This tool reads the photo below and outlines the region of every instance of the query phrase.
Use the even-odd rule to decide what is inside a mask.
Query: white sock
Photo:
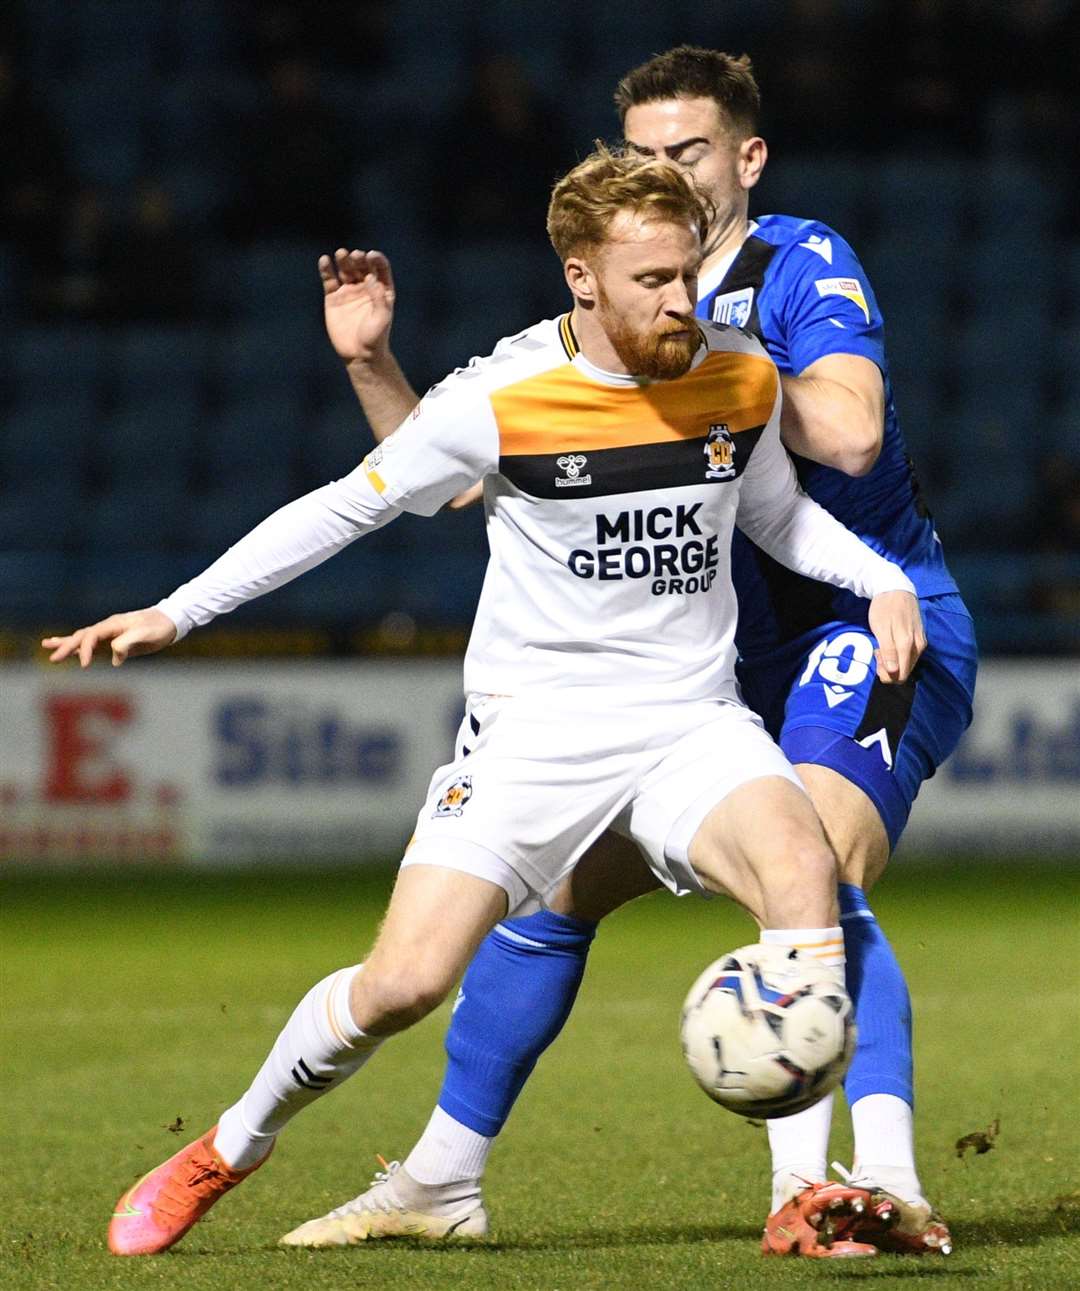
[[[225,1162],[235,1169],[247,1169],[266,1156],[277,1134],[295,1114],[361,1068],[384,1038],[368,1036],[353,1021],[349,1001],[351,983],[361,965],[338,970],[312,988],[293,1012],[256,1077],[241,1099],[222,1114],[213,1145]]]
[[[465,1181],[479,1181],[483,1174],[488,1156],[495,1139],[478,1133],[457,1120],[437,1105],[422,1135],[403,1164],[410,1177],[417,1182],[426,1185],[444,1185]]]
[[[913,1132],[913,1109],[905,1100],[893,1094],[879,1093],[864,1096],[853,1104],[851,1111],[854,1139],[853,1175],[872,1178],[883,1187],[909,1201],[922,1200],[922,1193],[915,1167]]]
[[[781,945],[798,949],[803,958],[812,959],[833,970],[836,980],[843,985],[845,981],[844,976],[845,958],[843,932],[840,926],[829,928],[793,929],[762,929],[759,940],[763,943]]]
[[[824,1181],[827,1176],[826,1165],[834,1099],[831,1093],[813,1106],[793,1116],[768,1120],[767,1129],[772,1157],[772,1212],[777,1211],[810,1182]],[[761,942],[797,948],[802,956],[813,959],[834,971],[837,980],[843,985],[845,960],[842,928],[810,929],[766,929],[761,932]]]
[[[800,1113],[788,1117],[769,1119],[766,1123],[772,1161],[772,1214],[780,1209],[809,1183],[826,1181],[828,1144],[835,1096],[831,1092],[818,1102]]]

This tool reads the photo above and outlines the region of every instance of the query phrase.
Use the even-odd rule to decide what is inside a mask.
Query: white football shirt
[[[890,590],[914,590],[903,572],[872,551],[802,492],[779,438],[780,387],[777,369],[757,340],[736,329],[704,323],[702,344],[691,370],[678,380],[649,383],[600,371],[579,352],[568,316],[537,324],[434,386],[406,421],[349,475],[276,511],[203,573],[159,604],[183,636],[190,629],[293,578],[403,511],[431,516],[475,480],[483,478],[490,558],[465,663],[465,690],[470,693],[585,692],[605,705],[739,697],[734,675],[736,603],[728,566],[734,525],[782,564],[868,597]]]

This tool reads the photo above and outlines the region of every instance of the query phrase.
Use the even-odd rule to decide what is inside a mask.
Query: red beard
[[[608,315],[603,321],[608,340],[626,369],[634,375],[655,380],[671,380],[686,374],[701,343],[695,320],[691,318],[674,322],[664,330],[643,335]],[[671,335],[678,332],[690,334]]]

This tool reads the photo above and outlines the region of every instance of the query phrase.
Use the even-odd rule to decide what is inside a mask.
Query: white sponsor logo
[[[852,697],[854,692],[837,685],[824,684],[823,687],[827,703],[830,709],[834,708],[846,700]]]
[[[587,457],[582,454],[570,454],[559,457],[556,462],[557,467],[565,473],[565,478],[556,476],[554,480],[556,488],[565,487],[583,487],[591,484],[591,474],[583,475],[581,473],[587,462]]]
[[[831,238],[813,234],[805,241],[798,244],[800,246],[814,252],[823,258],[828,264],[832,265],[832,249]]]
[[[893,756],[888,741],[885,729],[883,728],[857,742],[863,747],[869,750],[876,745],[879,747],[883,759],[890,771],[893,766]]]
[[[715,296],[711,305],[711,321],[742,328],[746,327],[751,315],[755,290],[752,286]]]
[[[820,297],[840,296],[850,300],[858,306],[869,324],[869,311],[864,289],[860,281],[853,278],[831,278],[814,281]]]

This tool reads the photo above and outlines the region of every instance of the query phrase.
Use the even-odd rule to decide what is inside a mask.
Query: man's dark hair
[[[624,76],[616,88],[614,99],[622,124],[631,106],[675,98],[711,98],[734,128],[745,137],[756,134],[760,109],[760,95],[748,54],[737,57],[720,51],[683,45],[653,57]]]

